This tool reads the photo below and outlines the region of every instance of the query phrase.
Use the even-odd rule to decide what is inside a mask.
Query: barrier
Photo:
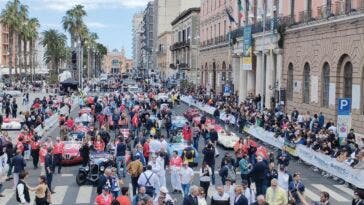
[[[247,133],[262,141],[280,149],[284,146],[284,139],[280,137],[278,138],[275,137],[273,132],[269,132],[260,127],[255,125],[251,125],[250,127],[245,127],[244,130]]]
[[[299,158],[310,164],[319,168],[330,174],[340,178],[360,188],[364,188],[364,169],[354,169],[348,165],[344,163],[336,161],[336,159],[321,153],[316,152],[309,148],[303,145],[296,145],[296,152]]]

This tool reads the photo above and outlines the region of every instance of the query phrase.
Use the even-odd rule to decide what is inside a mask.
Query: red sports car
[[[200,116],[200,111],[197,109],[193,108],[189,108],[188,110],[187,108],[187,111],[183,113],[184,116],[187,120],[192,121],[193,118],[199,116]]]
[[[216,123],[215,119],[210,118],[206,118],[206,120],[205,124],[215,124]],[[201,117],[202,116],[196,116],[198,117],[194,117],[192,120],[192,122],[197,123],[199,125],[200,125]]]
[[[82,162],[82,158],[80,155],[80,154],[79,150],[82,145],[83,144],[79,141],[71,140],[73,141],[63,141],[64,145],[62,160],[62,165],[72,165],[79,164]]]

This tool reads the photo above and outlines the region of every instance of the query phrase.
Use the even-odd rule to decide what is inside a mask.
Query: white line
[[[52,194],[51,198],[52,204],[63,204],[63,200],[66,194],[66,193],[68,186],[56,186],[54,189],[54,191],[57,193],[53,194]]]
[[[354,191],[353,190],[349,188],[344,185],[334,185],[335,187],[346,193],[351,196],[353,195]]]
[[[72,174],[61,174],[61,177],[71,177],[75,175]]]
[[[339,202],[349,202],[350,200],[344,197],[343,197],[338,193],[330,189],[323,185],[319,184],[313,184],[311,185],[321,191],[325,191],[329,193],[330,197]]]
[[[131,183],[129,183],[129,194],[131,199],[133,199],[133,188]]]
[[[313,201],[320,201],[320,196],[316,194],[310,190],[306,187],[305,186],[305,190],[304,195]]]
[[[29,191],[30,197],[30,205],[36,204],[35,203],[35,192],[33,191]]]
[[[76,200],[76,204],[89,203],[90,203],[92,194],[93,187],[91,186],[81,186],[79,189],[78,194]]]
[[[13,197],[14,194],[15,196],[15,190],[13,189],[6,189],[1,193],[6,196],[0,198],[1,199],[0,202],[1,205],[6,205],[9,200]]]

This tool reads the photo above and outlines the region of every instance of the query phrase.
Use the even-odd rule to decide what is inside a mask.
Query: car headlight
[[[106,167],[102,166],[100,167],[100,171],[104,172],[103,171],[106,169],[104,168]]]
[[[87,165],[85,168],[85,171],[89,171],[89,167]]]

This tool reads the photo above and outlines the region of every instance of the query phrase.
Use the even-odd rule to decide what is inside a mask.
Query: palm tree
[[[16,0],[12,1],[8,1],[5,8],[2,10],[1,14],[0,23],[8,27],[9,31],[9,75],[11,76],[12,72],[12,68],[15,68],[15,73],[17,73],[17,70],[13,63],[13,54],[16,53],[16,47],[14,47],[14,36],[17,32],[20,25],[20,19],[18,15],[18,9],[20,4],[19,0]]]
[[[66,35],[54,29],[50,29],[42,32],[43,38],[41,42],[41,43],[46,49],[44,56],[44,58],[45,62],[51,66],[51,78],[50,78],[52,83],[56,82],[58,80],[59,68],[61,61],[66,59],[66,42],[67,38]]]
[[[85,42],[86,45],[85,46],[87,50],[87,77],[90,78],[91,76],[91,71],[95,70],[94,69],[94,56],[93,54],[96,47],[96,41],[98,38],[98,37],[97,33],[92,32],[87,35]]]
[[[26,37],[26,41],[30,42],[29,43],[29,64],[30,72],[32,76],[32,80],[35,73],[35,68],[34,64],[35,60],[35,44],[36,40],[38,37],[38,29],[40,26],[39,20],[36,18],[32,18],[27,22]]]
[[[27,44],[25,40],[25,35],[28,18],[28,6],[26,5],[20,4],[19,9],[18,17],[20,21],[19,20],[19,25],[17,35],[18,39],[17,42],[18,48],[17,59],[18,63],[17,64],[19,68],[20,74],[21,75],[22,74],[21,70],[25,68],[27,64],[26,59],[27,58],[26,56]],[[22,45],[22,41],[23,39],[23,52],[20,51],[22,51],[21,47]]]

